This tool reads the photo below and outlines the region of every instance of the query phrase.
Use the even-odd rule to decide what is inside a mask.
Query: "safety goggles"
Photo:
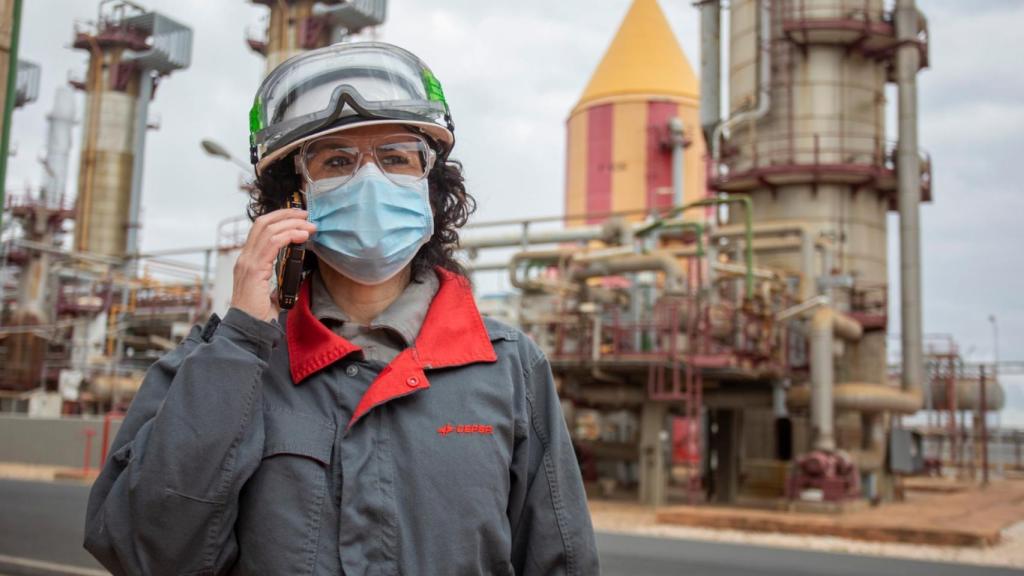
[[[304,142],[296,158],[296,167],[305,180],[312,184],[328,180],[332,186],[342,185],[353,177],[366,160],[372,161],[389,180],[398,185],[408,186],[426,177],[435,162],[436,154],[424,137],[412,133],[404,134],[391,134],[367,138],[342,135],[323,136]]]
[[[439,143],[442,150],[448,151],[454,142],[453,125],[440,83],[426,65],[414,55],[398,47],[386,43],[367,42],[337,44],[308,52],[285,61],[265,79],[258,91],[250,115],[250,133],[253,161],[259,171],[268,164],[284,156],[308,140],[355,123],[364,124],[399,123],[415,127]]]

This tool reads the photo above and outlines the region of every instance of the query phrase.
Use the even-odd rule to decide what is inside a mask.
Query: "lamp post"
[[[234,156],[222,145],[210,139],[202,139],[200,143],[203,150],[209,155],[227,160],[233,163],[248,174],[252,172],[252,166]]]
[[[998,383],[999,363],[998,340],[998,326],[996,314],[990,314],[987,320],[992,324],[993,336],[993,362],[991,378],[993,382]],[[996,411],[996,438],[1001,437],[1001,412]],[[1002,459],[1000,459],[999,466],[1000,473],[1002,473]],[[987,425],[987,417],[985,422]]]

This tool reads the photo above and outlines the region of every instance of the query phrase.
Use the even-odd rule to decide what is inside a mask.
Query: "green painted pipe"
[[[636,236],[642,237],[657,230],[680,229],[691,229],[695,231],[697,248],[696,254],[697,258],[705,256],[703,237],[705,228],[703,224],[699,222],[680,222],[666,223],[666,219],[661,219],[652,223],[648,226],[637,231]]]
[[[14,0],[12,27],[10,39],[10,45],[5,104],[3,112],[3,129],[0,135],[0,230],[2,230],[2,217],[5,200],[6,182],[11,126],[16,91],[17,75],[18,49],[20,37],[20,28],[22,0]]]
[[[753,260],[752,204],[752,199],[748,195],[737,194],[719,198],[705,198],[670,210],[661,220],[667,219],[679,215],[688,210],[695,208],[736,203],[743,205],[745,213],[745,233],[746,237],[745,258],[746,273],[745,278],[745,292],[748,299],[752,298],[754,293]]]

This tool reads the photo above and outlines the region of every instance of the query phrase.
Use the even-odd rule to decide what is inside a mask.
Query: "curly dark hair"
[[[420,278],[424,272],[432,271],[434,266],[440,266],[469,279],[467,271],[453,256],[459,244],[459,230],[476,210],[476,200],[465,188],[462,163],[457,160],[449,159],[437,143],[428,138],[438,157],[428,175],[429,198],[434,220],[434,233],[428,242],[420,248],[411,263],[413,279]],[[288,196],[302,185],[301,176],[293,170],[295,152],[264,169],[251,190],[247,214],[252,221],[260,216],[286,206]],[[305,269],[309,271],[319,266],[314,253],[308,252],[305,261]]]

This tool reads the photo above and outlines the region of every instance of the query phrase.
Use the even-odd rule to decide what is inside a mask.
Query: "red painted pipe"
[[[123,419],[124,413],[116,410],[105,413],[102,436],[101,456],[100,463],[101,466],[105,465],[107,459],[109,443],[109,438],[110,426],[113,419]]]

